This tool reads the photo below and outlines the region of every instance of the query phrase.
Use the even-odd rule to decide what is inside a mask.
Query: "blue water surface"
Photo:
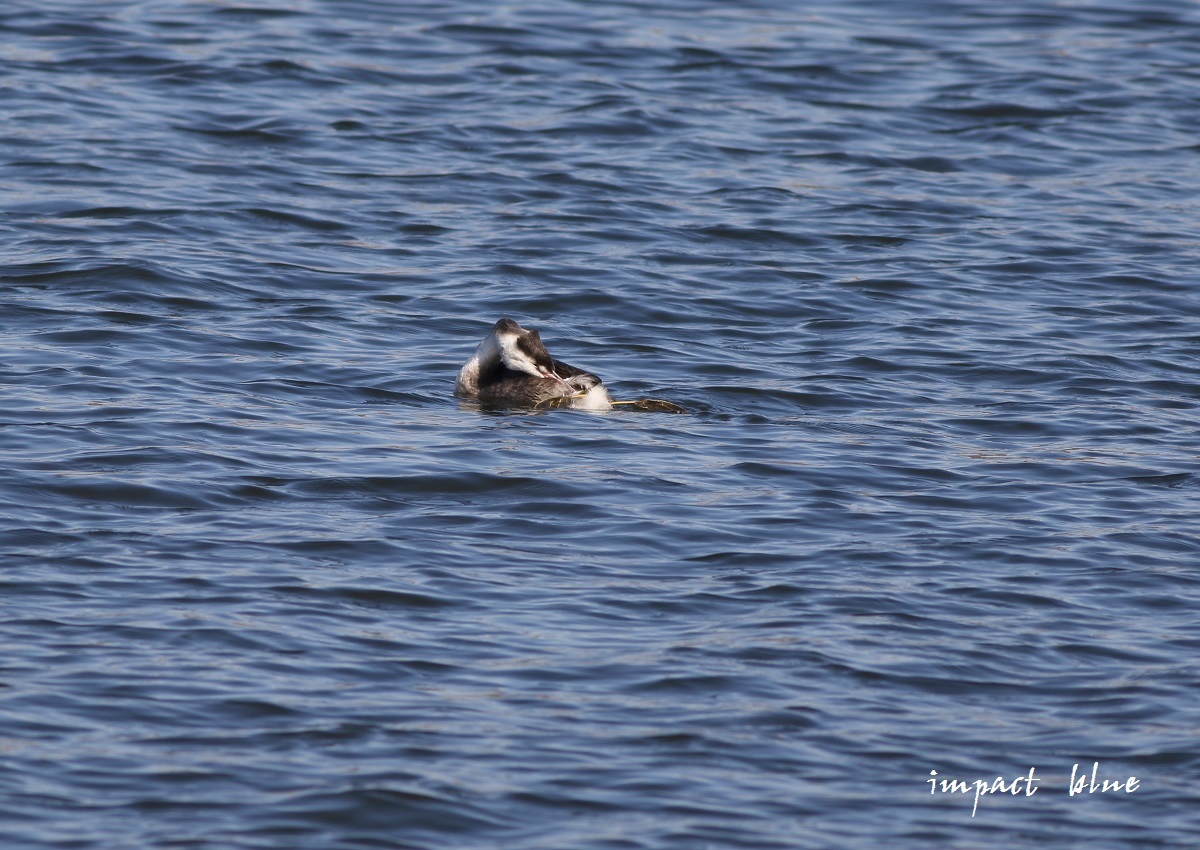
[[[0,453],[0,845],[17,850],[515,848],[599,850],[1194,847],[1199,839],[1200,462],[1200,6],[1181,0],[811,0],[484,3],[477,0],[9,0],[0,11]],[[501,315],[539,329],[555,356],[600,374],[618,398],[665,397],[689,413],[488,411],[452,396],[456,370]]]

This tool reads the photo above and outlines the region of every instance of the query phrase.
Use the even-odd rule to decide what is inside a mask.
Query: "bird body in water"
[[[614,404],[633,404],[640,409],[670,412],[684,412],[676,404],[647,399],[636,402],[614,402],[600,378],[593,374],[555,359],[550,354],[536,330],[523,328],[511,318],[501,318],[459,372],[455,391],[460,397],[476,399],[487,406],[498,407],[568,408],[598,411],[611,410]]]

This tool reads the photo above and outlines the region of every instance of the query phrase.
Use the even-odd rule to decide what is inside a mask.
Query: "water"
[[[707,2],[84,2],[15,0],[0,13],[3,312],[0,519],[0,838],[6,848],[564,848],[1191,847],[1199,837],[1197,721],[1200,484],[1195,423],[1200,396],[1198,240],[1200,10],[1189,2]],[[492,322],[505,314],[540,330],[556,356],[602,375],[620,398],[668,397],[691,414],[486,413],[452,398],[454,373]],[[1137,778],[1138,788],[1067,794],[1073,764],[1088,778],[1096,762],[1099,780]],[[938,779],[1003,781],[1015,794],[931,793]]]

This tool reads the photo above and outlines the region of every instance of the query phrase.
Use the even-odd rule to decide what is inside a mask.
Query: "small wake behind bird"
[[[643,399],[631,401],[614,401],[599,376],[552,358],[537,330],[523,328],[511,318],[501,318],[494,326],[459,372],[456,384],[456,395],[476,400],[490,407],[566,408],[606,412],[619,405],[650,412],[685,413],[685,409],[672,402],[656,399]]]

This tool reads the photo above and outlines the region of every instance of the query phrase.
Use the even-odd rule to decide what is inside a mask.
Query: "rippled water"
[[[1198,719],[1200,300],[1200,9],[1192,2],[785,0],[624,2],[87,2],[14,0],[0,10],[0,244],[3,252],[0,570],[0,840],[6,848],[573,848],[1186,847],[1200,838]],[[556,356],[601,374],[619,397],[663,396],[692,413],[488,413],[452,398],[454,373],[492,322],[505,314],[540,330]],[[1033,768],[1041,787],[1031,796],[938,793],[930,778],[1012,782]],[[1098,776],[1139,782],[1135,791],[1067,793],[1070,775]]]

